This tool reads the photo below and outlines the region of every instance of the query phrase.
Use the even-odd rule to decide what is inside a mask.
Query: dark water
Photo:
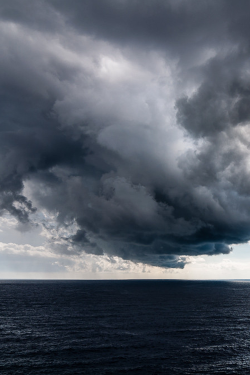
[[[148,281],[103,281],[19,282],[1,281],[0,286],[0,375],[15,374],[116,374],[250,374],[249,362],[250,358],[250,282]]]

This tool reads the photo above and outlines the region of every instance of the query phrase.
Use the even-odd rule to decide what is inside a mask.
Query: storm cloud
[[[53,251],[75,256],[84,252],[96,255],[118,256],[125,260],[165,267],[180,268],[185,267],[185,256],[225,254],[231,252],[231,245],[250,241],[250,63],[249,23],[250,5],[248,1],[214,0],[158,0],[154,1],[120,0],[35,0],[31,2],[24,0],[1,0],[0,5],[0,156],[0,210],[17,218],[23,231],[42,226],[51,233],[50,240]]]

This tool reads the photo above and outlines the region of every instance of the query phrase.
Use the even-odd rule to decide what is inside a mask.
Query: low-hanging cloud
[[[249,178],[250,160],[250,116],[249,23],[246,16],[250,10],[249,2],[242,0],[240,5],[230,0],[204,1],[200,0],[156,1],[94,1],[34,0],[31,5],[27,0],[0,1],[0,37],[1,41],[0,68],[0,155],[0,209],[2,214],[8,212],[20,221],[22,230],[32,230],[32,226],[41,226],[54,233],[50,237],[51,247],[55,252],[75,256],[84,252],[100,256],[117,256],[125,260],[164,267],[184,268],[187,256],[223,254],[230,252],[231,244],[247,242],[250,238],[250,182]],[[54,216],[54,222],[51,227],[43,215],[45,211]]]

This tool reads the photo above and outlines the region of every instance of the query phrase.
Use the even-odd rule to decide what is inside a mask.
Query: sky
[[[201,279],[250,278],[250,115],[250,3],[246,0],[87,0],[0,0],[0,270],[0,278],[94,279],[113,278],[176,278]]]

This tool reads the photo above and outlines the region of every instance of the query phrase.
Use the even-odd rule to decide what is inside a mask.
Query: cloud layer
[[[223,254],[229,253],[231,244],[247,242],[250,238],[250,151],[250,100],[249,3],[243,0],[238,4],[232,0],[200,0],[136,1],[118,0],[93,1],[35,0],[31,3],[27,0],[0,1],[0,32],[1,44],[0,65],[0,207],[2,215],[7,212],[19,220],[19,230],[29,230],[38,225],[47,231],[51,247],[55,252],[75,256],[84,252],[98,256],[120,257],[125,260],[165,267],[184,268],[186,256]]]

